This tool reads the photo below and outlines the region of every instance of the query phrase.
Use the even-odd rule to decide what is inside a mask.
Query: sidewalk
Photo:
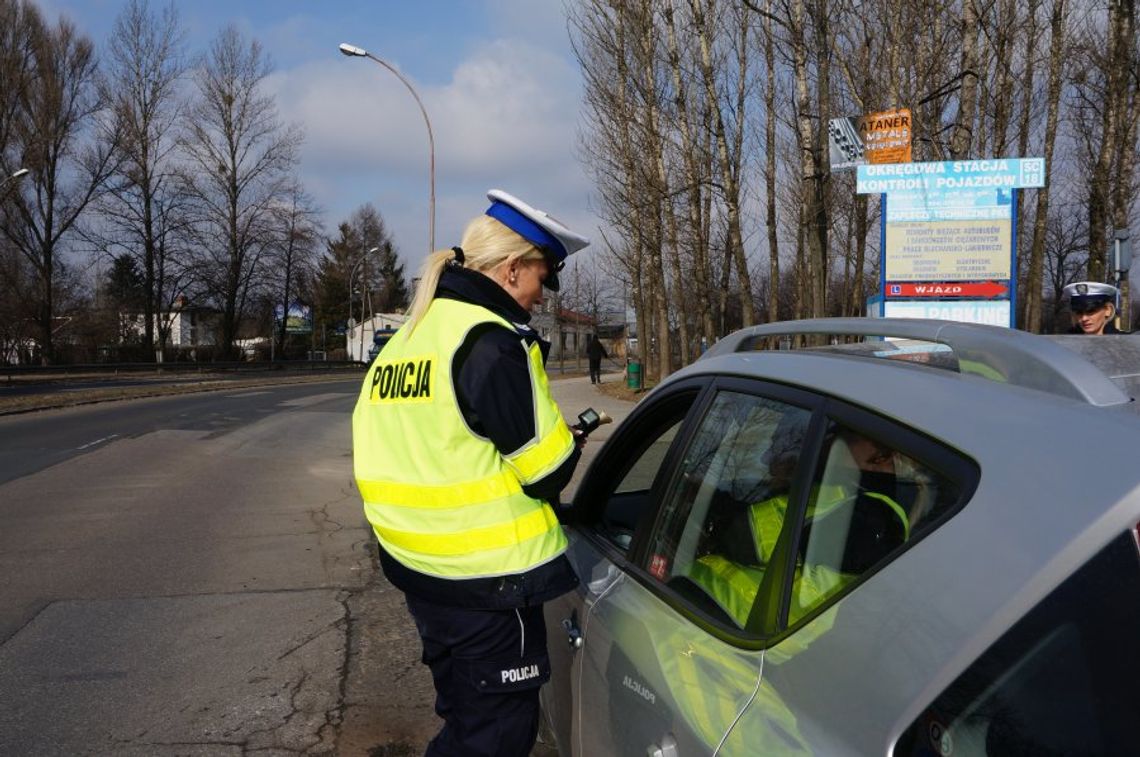
[[[579,413],[589,407],[605,412],[613,418],[613,423],[600,426],[591,434],[582,454],[582,458],[568,487],[564,490],[562,500],[568,503],[594,457],[614,431],[617,425],[629,415],[636,403],[617,399],[604,394],[584,376],[560,378],[555,374],[550,377],[550,384],[553,395],[568,423],[574,424]],[[613,372],[602,374],[602,383],[619,383],[624,380],[624,372]]]

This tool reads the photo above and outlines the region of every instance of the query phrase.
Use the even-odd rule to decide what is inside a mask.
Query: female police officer
[[[1063,292],[1068,298],[1072,321],[1072,325],[1068,333],[1092,335],[1114,334],[1121,333],[1115,326],[1116,302],[1119,292],[1117,288],[1108,284],[1093,282],[1077,282],[1064,287]]]
[[[437,694],[436,710],[446,723],[427,749],[429,755],[527,755],[536,740],[539,686],[550,677],[542,603],[573,588],[578,582],[565,555],[566,539],[550,505],[569,480],[579,457],[578,446],[551,395],[543,367],[548,346],[528,324],[531,307],[541,302],[543,286],[556,292],[563,260],[589,242],[553,218],[500,190],[490,191],[491,208],[467,225],[460,247],[429,255],[406,322],[379,354],[367,373],[353,416],[355,475],[367,516],[377,536],[382,567],[390,582],[403,591],[423,643],[423,662],[431,668]]]

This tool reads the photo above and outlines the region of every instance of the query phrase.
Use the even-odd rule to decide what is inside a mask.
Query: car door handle
[[[566,618],[561,621],[561,625],[567,634],[567,638],[569,645],[572,649],[577,649],[581,647],[583,643],[583,639],[580,631],[577,627],[574,621],[570,618]]]
[[[678,753],[676,740],[671,733],[667,733],[660,740],[660,744],[651,744],[647,749],[647,757],[677,757]]]

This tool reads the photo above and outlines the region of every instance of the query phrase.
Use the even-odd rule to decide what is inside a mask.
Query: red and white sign
[[[909,283],[886,283],[886,297],[909,298],[938,298],[951,297],[974,298],[994,298],[1008,295],[1008,287],[1006,283],[998,281],[978,282]]]

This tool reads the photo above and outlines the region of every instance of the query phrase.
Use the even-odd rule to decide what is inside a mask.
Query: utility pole
[[[1131,298],[1129,277],[1131,262],[1131,244],[1129,228],[1115,230],[1112,244],[1111,255],[1116,283],[1120,296],[1120,301],[1117,314],[1117,328],[1123,331],[1131,330]]]

